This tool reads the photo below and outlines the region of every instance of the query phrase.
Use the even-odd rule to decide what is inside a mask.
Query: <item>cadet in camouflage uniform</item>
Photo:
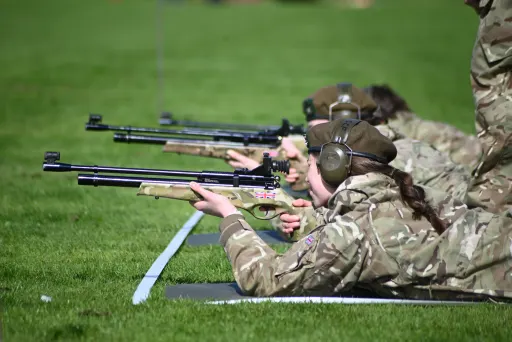
[[[425,120],[413,113],[406,101],[395,92],[392,88],[387,85],[371,85],[362,89],[379,105],[381,111],[380,116],[387,125],[402,136],[416,140],[420,140],[431,145],[439,151],[447,154],[455,163],[464,165],[472,169],[476,166],[482,154],[482,148],[477,137],[473,135],[468,135],[453,126],[440,122]]]
[[[231,204],[228,199],[205,190],[195,183],[190,186],[205,199],[193,205],[196,209],[224,218],[220,224],[221,241],[232,267],[236,282],[246,294],[260,296],[338,295],[356,288],[362,288],[386,297],[425,299],[490,299],[498,301],[512,299],[512,219],[486,212],[480,209],[468,210],[464,204],[450,196],[430,188],[414,186],[409,174],[387,165],[397,154],[395,145],[367,122],[348,119],[342,119],[312,127],[306,134],[310,153],[308,174],[313,200],[321,219],[317,227],[283,254],[278,254],[256,235],[244,218]],[[331,158],[331,153],[317,155],[330,141],[347,156],[358,152],[359,156]],[[355,124],[347,133],[341,127]],[[336,185],[333,176],[341,177]],[[348,176],[338,176],[343,172]]]
[[[303,102],[303,110],[310,128],[317,124],[326,122],[330,119],[357,117],[372,124],[384,135],[393,141],[397,146],[398,154],[391,164],[394,167],[410,173],[417,184],[424,185],[450,193],[459,200],[464,201],[466,197],[471,177],[469,168],[453,162],[447,154],[437,150],[424,141],[419,140],[403,134],[400,127],[386,123],[387,112],[377,105],[370,96],[357,87],[350,85],[348,94],[340,91],[340,86],[328,86],[318,90]],[[359,114],[352,104],[352,111],[347,108],[348,103],[342,103],[332,106],[335,102],[339,102],[340,96],[359,106]],[[332,107],[331,114],[329,116],[329,107]]]
[[[483,149],[480,139],[476,136],[467,135],[450,125],[434,121],[424,120],[412,113],[405,101],[388,86],[373,85],[363,89],[381,106],[382,115],[387,121],[387,125],[399,134],[414,139],[418,139],[428,143],[440,151],[447,153],[454,162],[468,166],[475,174],[483,154]],[[510,165],[503,167],[501,172],[499,168],[485,176],[479,181],[472,179],[470,184],[466,203],[471,207],[481,207],[493,212],[506,212],[510,207],[511,199],[505,196],[510,196],[511,178],[500,173],[510,171]],[[488,178],[497,171],[501,174],[493,179]],[[511,164],[504,158],[504,162]]]
[[[471,80],[476,110],[476,130],[482,146],[483,154],[473,173],[475,177],[473,187],[469,194],[469,204],[486,208],[494,212],[512,211],[512,59],[512,0],[465,0],[467,4],[474,8],[480,18],[480,23],[475,44],[473,50],[471,64]]]

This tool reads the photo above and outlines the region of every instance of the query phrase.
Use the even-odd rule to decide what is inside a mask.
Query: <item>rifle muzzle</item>
[[[113,140],[114,142],[137,143],[156,144],[161,145],[165,145],[170,138],[152,136],[134,135],[122,133],[114,133]]]
[[[45,163],[47,162],[43,163],[43,171],[54,172],[68,172],[72,171],[72,166],[71,164],[61,163]]]

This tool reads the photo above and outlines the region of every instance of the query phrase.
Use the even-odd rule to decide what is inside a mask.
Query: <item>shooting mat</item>
[[[390,304],[413,305],[457,305],[480,304],[484,302],[472,301],[446,301],[424,300],[389,299],[377,297],[368,291],[361,289],[354,290],[348,293],[344,293],[342,297],[256,297],[244,295],[236,283],[200,283],[198,284],[180,284],[167,286],[165,292],[166,297],[171,300],[181,299],[200,300],[211,300],[208,304],[226,304],[249,303],[275,302],[280,303],[297,303],[320,304]]]
[[[210,233],[206,234],[197,234],[191,235],[187,238],[186,242],[188,246],[194,246],[215,245],[219,245],[220,233]],[[262,231],[256,231],[257,235],[265,242],[268,244],[278,244],[289,243],[281,237],[277,231],[271,230],[266,230]]]

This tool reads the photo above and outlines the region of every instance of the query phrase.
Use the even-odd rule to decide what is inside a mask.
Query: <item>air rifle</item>
[[[159,124],[165,126],[176,126],[200,128],[228,129],[250,131],[273,131],[278,130],[283,127],[289,127],[289,134],[305,135],[306,131],[302,125],[291,125],[287,119],[283,117],[281,126],[274,126],[258,125],[244,124],[222,123],[202,122],[183,120],[177,120],[173,119],[173,114],[168,112],[163,112],[160,117]]]
[[[280,128],[273,130],[266,130],[251,132],[243,132],[231,130],[209,130],[193,128],[176,129],[150,128],[146,127],[124,126],[110,125],[102,123],[102,116],[97,114],[89,114],[89,120],[85,126],[85,130],[98,131],[109,131],[126,132],[129,134],[133,132],[138,133],[149,133],[170,136],[178,136],[182,137],[193,136],[199,136],[211,138],[214,141],[220,141],[241,142],[245,144],[254,143],[259,143],[276,144],[285,136],[290,134],[290,127],[284,123]]]
[[[200,172],[176,170],[169,170],[98,166],[77,165],[58,162],[60,158],[60,152],[46,152],[44,156],[43,171],[52,172],[88,172],[78,174],[78,185],[106,186],[138,188],[137,195],[144,195],[148,196],[182,200],[196,202],[202,198],[190,188],[189,183],[194,181],[200,184],[203,188],[226,197],[235,207],[245,210],[258,219],[269,220],[275,218],[283,213],[301,216],[301,227],[306,231],[311,231],[314,227],[316,222],[312,215],[303,208],[296,208],[292,206],[293,198],[280,188],[279,176],[274,176],[273,172],[289,173],[289,165],[288,161],[274,161],[268,154],[264,155],[262,164],[253,170],[243,169],[237,169],[233,172],[205,171]],[[295,239],[299,237],[287,235],[287,239]],[[135,177],[126,175],[140,175]]]
[[[281,146],[282,137],[278,135],[270,135],[269,130],[255,133],[224,131],[188,130],[174,131],[177,136],[170,136],[171,130],[161,130],[153,128],[145,128],[129,126],[116,126],[103,124],[101,115],[90,115],[89,120],[86,124],[86,130],[128,132],[126,133],[114,133],[113,141],[117,142],[150,144],[163,145],[163,151],[182,154],[224,159],[229,161],[230,157],[227,153],[231,149],[262,164],[263,152],[272,152],[272,157],[278,160],[287,160],[286,152]],[[291,165],[301,176],[298,181],[290,187],[295,191],[302,191],[308,188],[305,177],[307,163],[301,155],[296,159],[290,160]],[[289,137],[300,150],[305,150],[305,144],[303,136],[294,135]],[[133,132],[162,134],[162,136],[155,135],[131,134]],[[197,138],[190,138],[190,136],[201,136]]]

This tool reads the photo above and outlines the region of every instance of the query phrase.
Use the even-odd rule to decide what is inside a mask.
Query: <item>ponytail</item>
[[[386,175],[393,179],[399,188],[401,198],[413,211],[413,220],[419,220],[422,216],[427,219],[440,236],[447,228],[445,223],[440,219],[431,205],[425,200],[425,193],[422,187],[414,185],[413,180],[410,174],[386,164],[382,164],[368,159],[355,157],[352,160],[352,175],[360,175],[372,172],[378,172]]]

